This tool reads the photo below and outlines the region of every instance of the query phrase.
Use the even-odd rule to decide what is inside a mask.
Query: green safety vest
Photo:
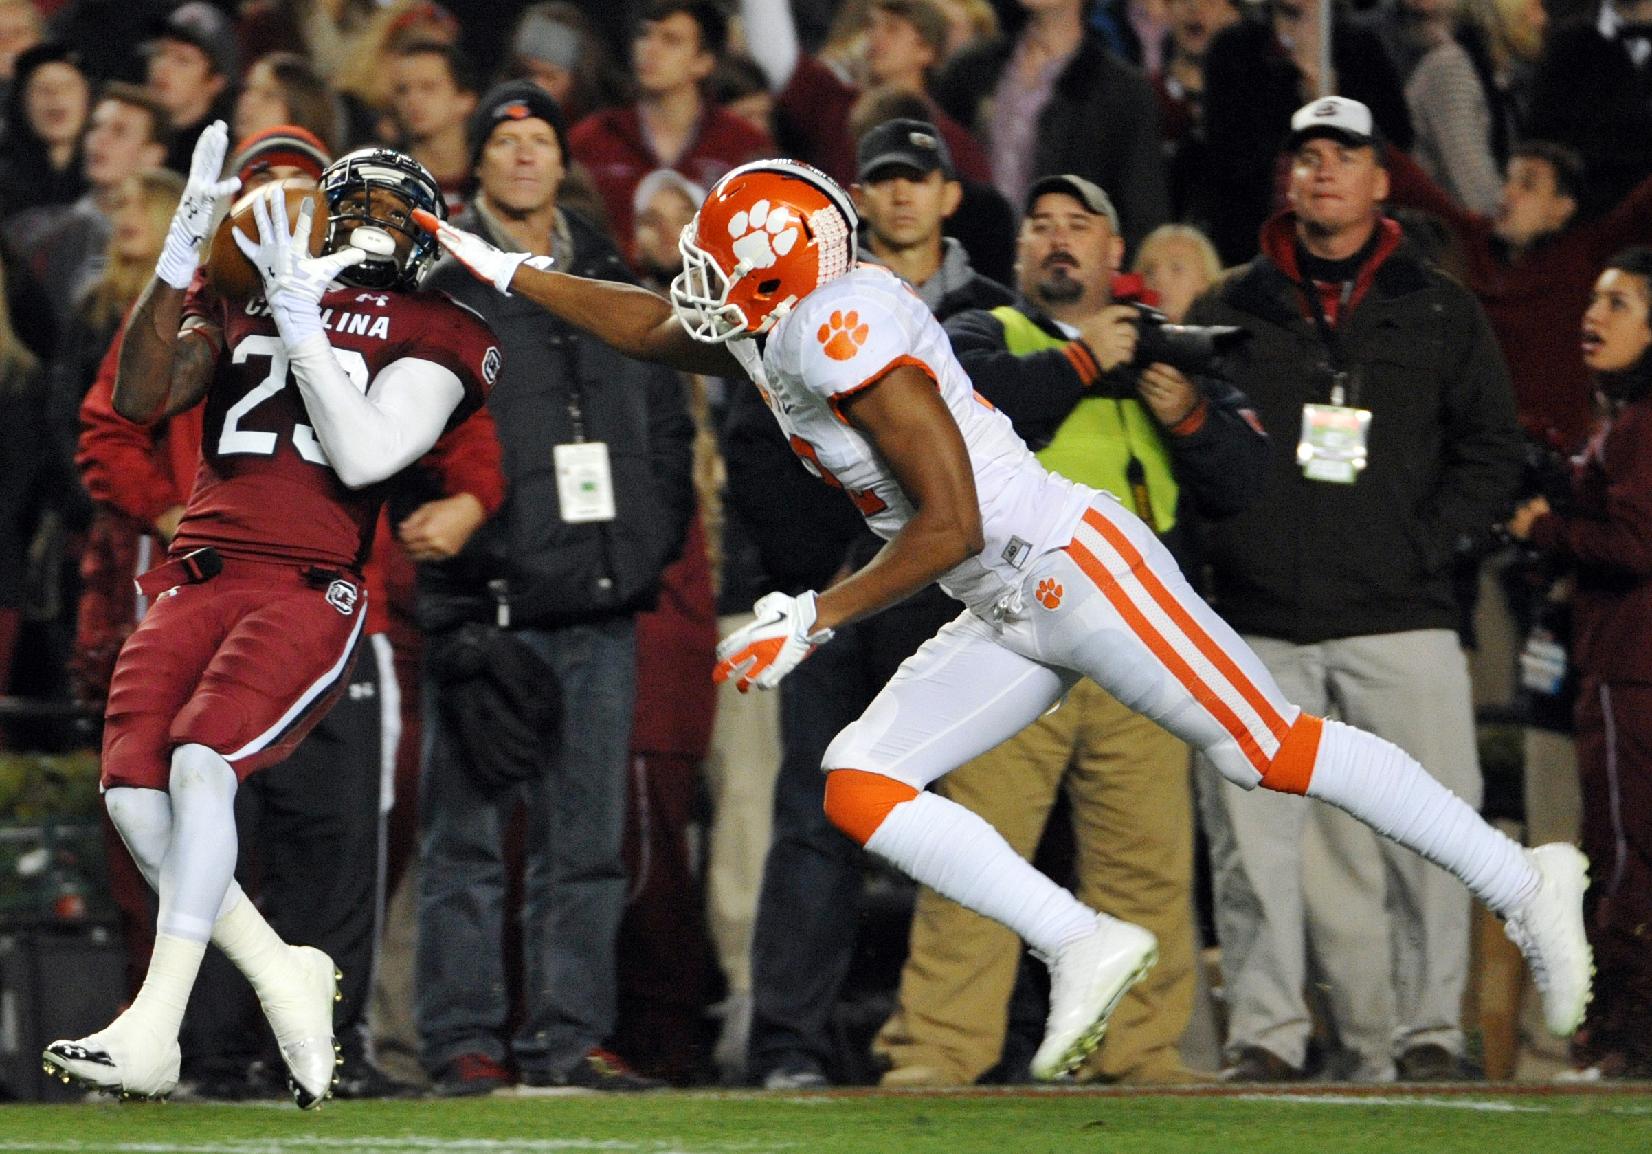
[[[1132,454],[1142,466],[1153,529],[1162,535],[1174,525],[1178,491],[1167,448],[1155,418],[1137,398],[1088,397],[1078,403],[1058,428],[1049,444],[1035,454],[1045,467],[1064,477],[1116,495],[1131,511],[1139,511],[1126,473]],[[1015,356],[1060,347],[1069,342],[1046,333],[1034,321],[1010,305],[990,310],[1003,326],[1007,350]]]

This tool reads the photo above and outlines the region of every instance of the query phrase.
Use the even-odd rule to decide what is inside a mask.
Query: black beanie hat
[[[562,111],[554,98],[533,82],[526,80],[513,80],[496,85],[485,94],[470,118],[467,128],[471,173],[475,172],[482,152],[493,130],[502,122],[532,118],[541,119],[550,124],[556,136],[565,167],[571,162]]]

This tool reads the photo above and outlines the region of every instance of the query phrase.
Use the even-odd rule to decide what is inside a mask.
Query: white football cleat
[[[1539,887],[1521,906],[1506,917],[1505,932],[1525,956],[1542,997],[1545,1024],[1551,1033],[1563,1037],[1573,1034],[1580,1025],[1592,996],[1593,960],[1583,921],[1582,902],[1588,883],[1588,859],[1579,849],[1567,843],[1552,843],[1523,851],[1539,876]]]
[[[1092,931],[1065,945],[1050,960],[1050,1005],[1045,1037],[1029,1066],[1033,1078],[1042,1081],[1056,1080],[1071,1072],[1100,1044],[1111,1014],[1128,989],[1142,978],[1158,959],[1158,939],[1144,928],[1102,915]]]
[[[334,1004],[342,998],[337,986],[342,977],[327,954],[309,946],[290,947],[290,966],[277,989],[260,991],[261,1005],[275,1035],[288,1075],[288,1084],[296,1103],[303,1109],[313,1108],[332,1095],[341,1059],[333,1035]]]
[[[167,1039],[150,1029],[140,1016],[126,1012],[105,1029],[81,1039],[53,1041],[42,1053],[43,1072],[67,1084],[73,1083],[126,1098],[161,1099],[173,1092],[179,1078],[180,1052],[177,1036]]]

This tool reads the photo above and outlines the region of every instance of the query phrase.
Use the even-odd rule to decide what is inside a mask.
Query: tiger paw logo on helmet
[[[734,255],[757,270],[771,268],[778,258],[791,252],[801,235],[798,220],[783,206],[772,205],[767,199],[760,199],[746,209],[736,212],[728,224]]]
[[[846,314],[834,310],[827,323],[822,323],[817,332],[817,338],[829,358],[841,361],[850,360],[860,351],[869,333],[869,325],[861,323],[857,312],[851,311]]]
[[[1035,592],[1035,598],[1045,609],[1053,611],[1059,607],[1063,598],[1064,587],[1052,578],[1046,578],[1039,583]]]

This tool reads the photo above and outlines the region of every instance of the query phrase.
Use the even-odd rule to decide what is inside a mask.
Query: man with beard
[[[1219,379],[1193,379],[1166,364],[1136,365],[1139,312],[1114,300],[1112,286],[1125,249],[1113,206],[1103,190],[1078,176],[1045,176],[1032,186],[1019,239],[1017,302],[959,314],[946,324],[954,349],[982,396],[1006,414],[1046,468],[1113,494],[1152,526],[1185,566],[1183,521],[1190,508],[1207,519],[1231,514],[1260,492],[1268,445],[1241,394]],[[1186,745],[1088,680],[1080,680],[1062,707],[936,782],[937,791],[981,815],[1029,859],[1039,844],[1059,793],[1070,801],[1079,899],[1151,929],[1159,940],[1160,964],[1124,996],[1096,1058],[1077,1075],[1142,1084],[1191,1081],[1176,1052],[1195,998],[1190,763]],[[896,1010],[876,1044],[892,1063],[884,1085],[969,1084],[999,1063],[1020,952],[1014,933],[925,888],[920,892]]]

